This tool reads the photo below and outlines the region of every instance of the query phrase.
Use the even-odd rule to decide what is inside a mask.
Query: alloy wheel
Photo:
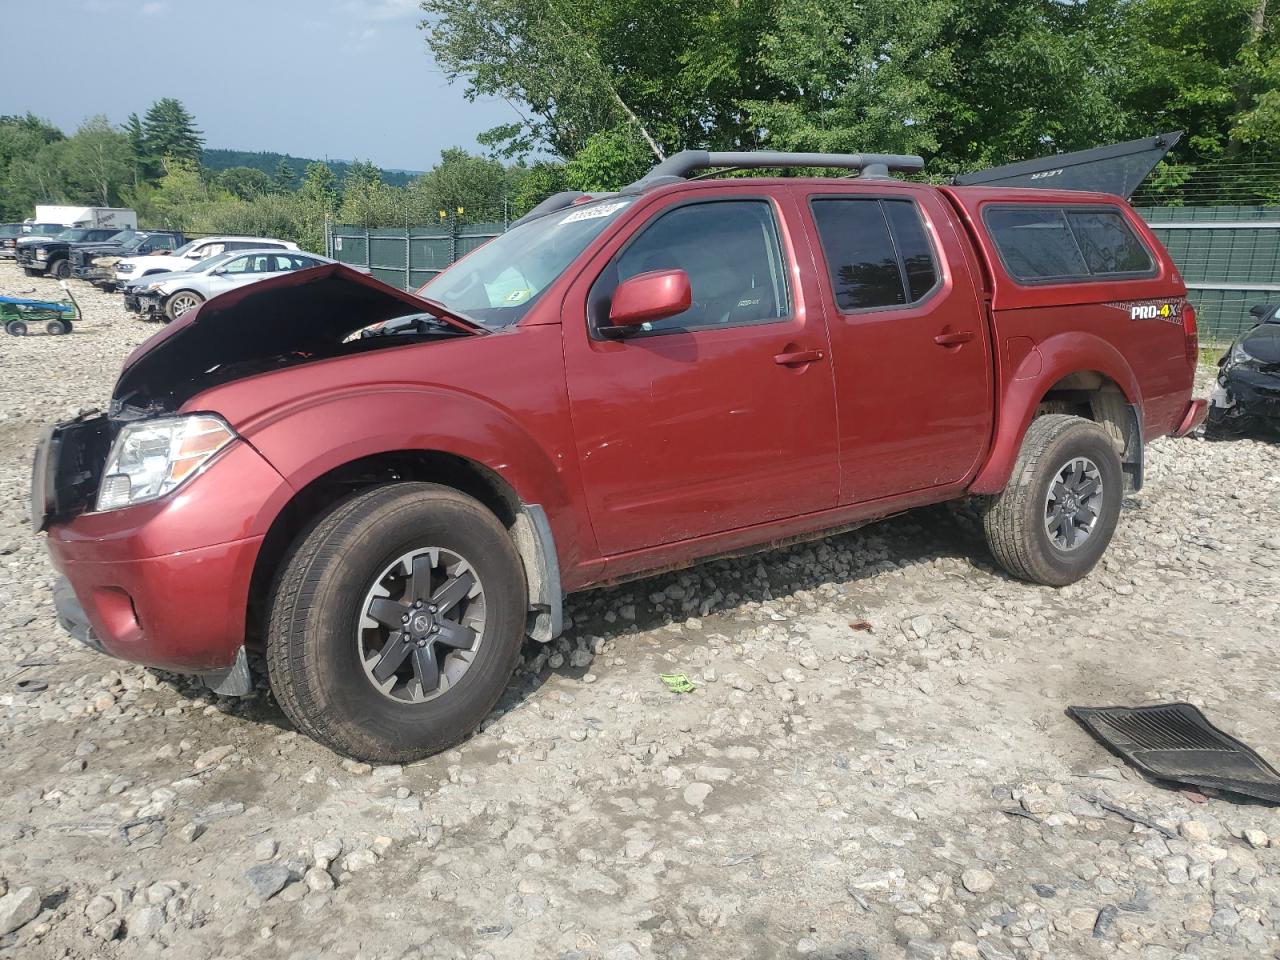
[[[192,294],[177,294],[171,303],[171,311],[172,315],[175,319],[196,308],[200,304],[200,300]]]
[[[363,601],[356,639],[358,652],[367,680],[386,697],[405,703],[421,703],[437,698],[457,684],[470,667],[484,638],[485,614],[484,588],[469,562],[453,551],[429,546],[405,554],[388,565],[374,581]]]
[[[1049,486],[1044,505],[1044,525],[1052,544],[1062,551],[1073,551],[1087,542],[1092,535],[1101,515],[1104,493],[1101,475],[1098,466],[1088,457],[1074,457],[1059,468]]]

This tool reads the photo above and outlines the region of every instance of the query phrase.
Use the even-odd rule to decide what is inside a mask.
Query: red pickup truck
[[[932,186],[893,178],[889,171],[919,169],[920,158],[872,155],[680,153],[616,195],[558,195],[412,295],[335,264],[298,272],[217,297],[143,343],[126,362],[109,410],[50,428],[36,455],[32,512],[64,577],[54,594],[61,622],[81,639],[114,656],[202,676],[222,693],[250,690],[249,652],[262,652],[273,693],[299,728],[342,754],[379,761],[408,761],[457,743],[485,717],[505,687],[526,635],[545,642],[559,634],[564,594],[756,547],[825,534],[925,504],[978,495],[993,558],[1016,578],[1063,586],[1089,573],[1113,535],[1125,490],[1142,486],[1144,442],[1194,429],[1206,411],[1191,395],[1197,348],[1195,316],[1176,268],[1151,232],[1118,196],[1067,191]],[[693,171],[724,166],[822,166],[859,169],[858,178],[689,178]]]

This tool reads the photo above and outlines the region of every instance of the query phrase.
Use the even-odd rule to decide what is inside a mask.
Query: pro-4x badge
[[[1185,301],[1181,299],[1130,301],[1108,303],[1107,306],[1127,312],[1131,320],[1164,320],[1174,323],[1180,323],[1182,311]]]

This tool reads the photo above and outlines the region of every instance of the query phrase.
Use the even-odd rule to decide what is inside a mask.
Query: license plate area
[[[33,528],[38,532],[44,530],[52,523],[92,509],[112,439],[112,427],[105,413],[93,413],[49,428],[42,437],[34,457],[31,495]]]

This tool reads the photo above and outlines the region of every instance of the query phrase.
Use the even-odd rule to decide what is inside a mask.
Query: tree
[[[0,220],[18,220],[31,216],[33,203],[61,198],[64,179],[60,156],[61,144],[65,138],[61,131],[30,113],[23,116],[0,116]]]
[[[430,171],[414,182],[410,190],[420,199],[422,208],[430,212],[444,210],[452,215],[461,209],[465,218],[472,220],[493,220],[502,218],[507,202],[508,173],[502,162],[469,154],[464,150],[456,147],[441,151],[441,161]]]
[[[141,121],[136,112],[129,114],[124,129],[130,148],[132,160],[134,181],[135,185],[143,179],[150,175],[148,168],[148,151],[146,141],[146,135]]]
[[[240,199],[251,200],[262,196],[270,192],[273,186],[272,179],[262,171],[247,166],[236,166],[219,172],[214,178],[218,186]]]
[[[316,204],[326,212],[331,214],[336,208],[338,200],[338,189],[337,180],[330,166],[324,162],[314,161],[307,165],[303,181],[299,188],[298,193],[303,200]]]
[[[295,170],[287,157],[281,157],[277,163],[275,170],[271,179],[271,188],[278,193],[290,193],[296,188],[297,178]]]
[[[132,153],[127,135],[113,127],[106,117],[99,115],[88,119],[66,143],[62,153],[69,188],[82,198],[92,198],[93,202],[108,207],[118,200],[120,189],[131,182],[133,173]]]
[[[199,164],[204,141],[202,134],[195,126],[194,118],[179,101],[173,98],[162,98],[149,108],[142,122],[145,161],[148,171],[153,175],[161,172],[163,161],[167,158]]]

